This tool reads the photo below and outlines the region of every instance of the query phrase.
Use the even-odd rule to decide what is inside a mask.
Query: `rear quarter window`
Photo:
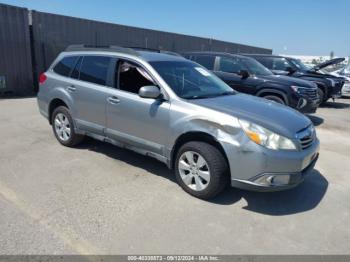
[[[69,57],[65,57],[56,64],[53,69],[54,72],[60,75],[69,77],[78,59],[78,56],[67,56]]]
[[[80,68],[80,76],[79,78],[80,80],[101,85],[106,85],[109,66],[111,61],[111,57],[97,56],[84,56],[81,67]]]

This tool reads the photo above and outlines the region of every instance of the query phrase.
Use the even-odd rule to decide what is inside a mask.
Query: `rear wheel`
[[[265,95],[267,96],[263,96],[263,98],[276,102],[280,104],[286,105],[284,104],[286,104],[284,100],[278,96],[274,95]]]
[[[215,147],[207,143],[201,142],[190,142],[183,145],[178,152],[175,165],[175,173],[178,184],[188,193],[196,197],[203,199],[208,199],[212,198],[223,191],[228,182],[229,177],[228,174],[228,166],[224,157],[220,151]]]
[[[59,106],[53,111],[52,118],[52,126],[54,134],[56,138],[61,144],[65,146],[72,147],[78,144],[83,140],[84,136],[75,133],[73,121],[69,111],[65,106]]]

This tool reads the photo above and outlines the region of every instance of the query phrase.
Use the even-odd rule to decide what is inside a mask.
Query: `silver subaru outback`
[[[318,157],[319,141],[316,136],[314,126],[308,118],[292,109],[264,99],[238,93],[200,65],[175,55],[116,47],[100,48],[93,48],[86,46],[71,46],[66,51],[61,53],[46,72],[40,75],[39,82],[38,104],[41,114],[45,116],[51,125],[55,136],[62,145],[70,147],[75,146],[88,136],[120,146],[157,159],[175,171],[176,178],[179,184],[185,191],[198,198],[209,199],[221,192],[227,184],[240,188],[261,191],[271,191],[289,189],[301,183],[306,175],[313,169]]]

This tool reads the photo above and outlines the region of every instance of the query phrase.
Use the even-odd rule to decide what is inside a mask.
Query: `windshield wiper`
[[[203,95],[198,95],[186,96],[182,98],[189,99],[201,99],[212,98],[220,96],[233,95],[237,93],[233,91],[228,91],[224,92],[215,94]]]
[[[225,91],[227,92],[223,92],[216,95],[216,96],[220,96],[233,95],[237,93],[233,91]]]

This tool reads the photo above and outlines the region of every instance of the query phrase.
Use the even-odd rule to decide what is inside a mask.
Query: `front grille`
[[[312,99],[317,99],[318,97],[318,95],[317,88],[314,89],[310,88],[302,88],[301,90],[300,88],[300,92],[299,90],[300,94],[301,94],[308,97]]]
[[[310,147],[313,143],[315,139],[315,131],[313,126],[309,126],[309,127],[301,131],[297,134],[297,137],[300,143],[301,149],[304,150]]]

